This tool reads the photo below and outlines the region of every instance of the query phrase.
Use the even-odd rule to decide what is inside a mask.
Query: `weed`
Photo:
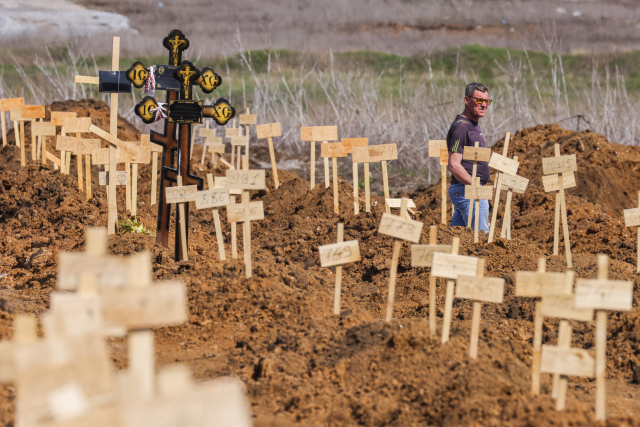
[[[120,227],[120,234],[132,233],[139,234],[143,234],[153,236],[157,234],[153,231],[145,228],[143,223],[137,219],[137,217],[132,218],[134,219],[125,218],[124,221],[117,223]]]

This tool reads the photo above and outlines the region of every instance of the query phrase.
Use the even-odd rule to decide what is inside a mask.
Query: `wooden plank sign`
[[[125,260],[121,257],[109,256],[93,256],[82,253],[73,253],[61,252],[59,255],[58,265],[57,282],[58,290],[74,291],[78,289],[82,274],[89,274],[94,275],[97,279],[98,287],[121,286],[126,286],[129,282],[129,267]]]
[[[22,119],[36,119],[45,118],[45,105],[24,105],[21,107],[22,111]]]
[[[184,203],[194,201],[197,193],[197,185],[189,185],[185,186],[167,187],[165,190],[165,194],[167,203]]]
[[[459,275],[457,279],[456,294],[456,298],[471,299],[471,300],[494,303],[503,303],[504,285],[505,279],[488,277],[480,277]]]
[[[313,135],[313,127],[303,127],[305,126],[301,127],[301,141],[305,141],[308,142],[312,141]]]
[[[559,191],[559,182],[557,173],[552,175],[546,175],[542,177],[542,180],[545,192],[552,192]],[[563,186],[565,190],[567,189],[576,187],[576,183],[575,176],[573,172],[566,172],[562,174],[563,178]]]
[[[207,152],[212,153],[220,154],[224,154],[226,146],[222,143],[211,143],[207,144]],[[222,138],[217,138],[220,139]]]
[[[108,165],[110,160],[109,155],[109,148],[98,148],[91,151],[92,159],[92,164],[97,165]]]
[[[385,199],[386,204],[391,208],[399,208],[401,207],[402,199],[400,198],[389,198]],[[416,208],[416,206],[412,199],[408,199],[407,202],[407,209]]]
[[[463,159],[466,160],[486,162],[490,160],[492,152],[490,148],[474,147],[468,146],[464,146]]]
[[[570,294],[572,290],[572,284],[568,282],[565,273],[546,273],[522,271],[517,271],[515,277],[515,295],[521,297],[541,297],[547,294]]]
[[[575,306],[578,308],[588,308],[600,310],[612,310],[629,311],[632,309],[633,295],[633,282],[629,281],[601,280],[593,279],[578,279],[576,282],[575,299]]]
[[[422,229],[424,224],[422,222],[409,219],[386,213],[383,212],[379,227],[378,233],[388,235],[395,238],[409,241],[414,243],[418,243],[420,239]]]
[[[469,185],[465,185],[465,198],[472,200],[490,200],[493,195],[493,186]]]
[[[318,142],[333,141],[337,141],[338,139],[337,126],[313,126],[311,134],[312,141]]]
[[[352,158],[353,156],[353,163],[373,163],[383,161],[395,160],[398,158],[397,149],[397,144],[382,144],[371,146],[353,148]]]
[[[575,153],[570,155],[558,156],[554,157],[544,158],[542,159],[543,171],[543,175],[559,174],[569,172],[577,172],[577,163]]]
[[[411,245],[411,267],[432,267],[433,255],[435,252],[450,253],[452,246],[450,245]]]
[[[215,188],[210,190],[200,191],[196,192],[195,199],[196,209],[200,209],[213,208],[217,207],[226,206],[230,204],[230,197],[229,190],[225,188]]]
[[[56,136],[56,126],[51,123],[43,122],[32,122],[32,133],[38,136]]]
[[[257,139],[264,139],[269,138],[278,137],[282,136],[281,131],[281,127],[279,121],[274,123],[264,124],[260,125],[256,125],[256,129]]]
[[[238,120],[239,125],[256,125],[257,121],[257,115],[255,114],[240,114]]]
[[[91,117],[84,117],[80,118],[65,118],[65,131],[69,133],[86,133],[90,132],[91,121]]]
[[[351,154],[353,152],[353,148],[360,147],[364,147],[368,146],[368,138],[342,138],[341,142],[347,154]]]
[[[234,136],[236,137],[231,137],[231,145],[234,146],[247,147],[249,143],[249,136]]]
[[[240,128],[226,128],[225,131],[225,137],[229,137],[227,138],[239,136],[239,132]]]
[[[65,120],[68,118],[75,118],[78,114],[74,112],[60,112],[56,111],[56,112],[52,111],[51,114],[51,122],[53,125],[62,127],[65,126]]]
[[[126,185],[127,179],[127,171],[116,171],[116,185]],[[109,185],[109,177],[110,171],[99,171],[99,185],[104,186]]]
[[[640,208],[634,208],[632,209],[628,209],[624,210],[625,226],[628,227],[640,226]]]
[[[549,294],[547,295],[543,295],[540,306],[541,315],[545,317],[550,317],[587,322],[592,321],[594,316],[594,310],[587,308],[576,308],[574,302],[575,298],[574,294]]]
[[[336,143],[327,143],[321,145],[321,158],[333,158],[346,157],[348,154],[344,146],[340,141]]]
[[[227,188],[227,177],[217,176],[215,177],[214,178],[214,187],[217,188]],[[242,193],[242,190],[238,189],[229,189],[229,194],[232,195],[238,195]]]
[[[229,222],[245,222],[245,213],[244,204],[234,204],[227,207],[227,218]],[[254,202],[250,202],[249,207],[250,210],[249,215],[249,221],[264,220],[264,207],[262,201],[256,201]]]
[[[463,256],[449,254],[438,252],[432,254],[432,267],[431,274],[435,276],[452,280],[456,280],[460,276],[475,276],[477,272],[479,259],[475,257]]]
[[[319,246],[319,252],[321,264],[321,267],[328,267],[342,265],[349,263],[360,261],[361,257],[360,253],[358,240],[353,240],[344,242],[331,244],[327,245]]]
[[[265,171],[263,170],[226,170],[226,187],[230,189],[253,190],[260,190],[266,188]]]
[[[0,102],[0,111],[3,112],[7,112],[13,109],[19,108],[21,109],[24,104],[24,98],[7,98],[5,99],[1,99]]]
[[[75,154],[82,155],[92,155],[94,150],[100,149],[101,145],[101,140],[97,139],[82,139],[78,141],[78,146]]]
[[[540,368],[542,372],[555,374],[587,377],[591,378],[595,377],[595,360],[589,351],[583,349],[571,348],[564,348],[556,346],[543,345],[541,355],[541,364]]]
[[[502,186],[508,189],[512,189],[514,193],[524,193],[528,185],[529,180],[525,178],[520,176],[507,174],[506,173],[502,175]]]
[[[447,144],[446,140],[429,140],[428,143],[428,156],[431,157],[440,157],[441,153],[441,150],[448,150]]]
[[[55,149],[59,151],[68,151],[74,153],[77,151],[80,140],[75,137],[69,136],[64,136],[58,135],[56,141],[56,145]]]
[[[143,146],[137,146],[136,149],[136,155],[131,156],[130,163],[135,164],[149,164],[151,161],[151,147]]]
[[[506,174],[516,175],[519,166],[519,162],[497,153],[493,152],[490,159],[489,163],[489,167],[490,167]]]

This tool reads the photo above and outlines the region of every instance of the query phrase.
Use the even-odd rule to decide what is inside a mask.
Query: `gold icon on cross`
[[[185,93],[185,99],[189,99],[189,92],[190,80],[192,76],[196,74],[196,71],[192,70],[190,66],[188,64],[183,71],[179,71],[179,73],[183,78],[183,85]]]
[[[178,65],[178,61],[179,47],[187,42],[184,41],[186,40],[180,40],[179,36],[177,35],[176,35],[173,40],[169,40],[169,42],[172,46],[172,52],[174,65]]]

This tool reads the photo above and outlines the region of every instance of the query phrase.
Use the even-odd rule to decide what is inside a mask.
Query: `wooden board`
[[[334,158],[345,157],[348,155],[346,150],[344,146],[340,141],[335,143],[329,143],[321,144],[321,158]]]
[[[36,119],[45,118],[45,105],[24,105],[20,108],[22,108],[22,119]]]
[[[595,310],[586,308],[576,308],[574,302],[575,298],[575,294],[550,294],[548,295],[544,295],[540,303],[540,314],[545,317],[549,317],[587,322],[593,320]]]
[[[469,146],[465,146],[463,153],[463,159],[465,160],[487,162],[490,160],[492,152],[490,148],[473,147]]]
[[[547,345],[542,345],[541,357],[540,372],[564,375],[579,376],[592,378],[595,377],[595,360],[592,354],[588,350],[573,348],[565,348]]]
[[[640,208],[634,208],[632,209],[628,209],[624,210],[625,225],[628,227],[640,226]]]
[[[544,273],[521,271],[517,271],[515,277],[515,295],[521,297],[541,297],[546,294],[566,294],[571,293],[572,289],[571,283],[568,283],[567,278],[565,273]]]
[[[215,188],[208,190],[202,191],[198,191],[195,196],[196,209],[200,209],[213,208],[222,206],[226,206],[230,204],[230,197],[229,190],[225,188]]]
[[[456,298],[471,299],[471,300],[494,303],[503,303],[504,285],[505,281],[501,278],[465,276],[459,275],[457,279],[456,290]]]
[[[245,218],[245,213],[244,204],[234,204],[227,207],[227,218],[229,222],[244,222]],[[257,201],[253,202],[250,202],[249,206],[250,212],[249,211],[250,221],[263,220],[264,218],[264,207],[262,201]]]
[[[368,146],[368,138],[342,138],[342,140],[341,141],[345,149],[347,154],[351,154],[354,147],[364,147]]]
[[[217,188],[227,188],[226,184],[227,180],[227,177],[216,176],[215,178],[214,176],[214,187]],[[242,190],[238,189],[229,189],[230,196],[231,195],[238,195],[242,193]]]
[[[130,269],[129,265],[123,257],[109,256],[93,256],[82,253],[73,253],[61,252],[59,256],[57,277],[58,289],[62,290],[73,291],[77,290],[82,274],[90,274],[96,276],[98,287],[121,286],[130,285],[129,277]]]
[[[65,131],[68,133],[86,133],[90,132],[89,128],[91,125],[91,117],[83,117],[81,118],[69,118],[65,119]]]
[[[122,326],[128,329],[137,329],[150,328],[155,326],[177,324],[184,322],[188,319],[186,289],[184,283],[180,281],[164,281],[148,286],[127,286],[102,289],[101,294],[103,302],[103,316],[106,327],[117,327]]]
[[[489,186],[487,185],[483,186],[473,185],[465,185],[465,198],[472,200],[490,200],[493,195],[493,186]]]
[[[225,137],[232,137],[239,136],[239,128],[229,128],[225,129]]]
[[[236,146],[247,147],[249,144],[249,136],[233,136],[235,137],[231,137],[231,144],[232,146]]]
[[[575,299],[575,306],[578,308],[589,308],[599,310],[611,310],[630,311],[632,307],[633,297],[633,282],[629,281],[578,279],[576,282]]]
[[[325,141],[337,141],[338,139],[337,126],[313,126],[312,129],[312,138],[311,140],[316,142],[320,141],[324,142]]]
[[[517,171],[520,163],[503,155],[493,152],[489,164],[490,167],[506,174],[517,175]]]
[[[266,178],[264,170],[226,170],[226,187],[230,189],[253,190],[266,189]]]
[[[433,253],[438,252],[447,253],[451,253],[451,245],[411,245],[411,267],[432,267]]]
[[[354,262],[360,261],[361,257],[359,247],[359,242],[355,240],[320,246],[319,247],[319,254],[322,267],[328,267],[341,265]]]
[[[10,110],[10,120],[13,121],[19,121],[23,120],[22,113],[22,108],[14,108]]]
[[[385,200],[386,204],[391,208],[401,208],[402,200],[402,198],[388,198],[386,199]],[[408,199],[407,204],[407,208],[416,208],[416,206],[412,199]]]
[[[378,233],[388,235],[401,240],[407,240],[414,243],[418,243],[420,239],[421,233],[424,223],[420,221],[413,220],[386,213],[383,213],[378,230]]]
[[[136,154],[130,157],[130,163],[137,164],[149,164],[151,161],[151,147],[145,146],[136,147]]]
[[[449,161],[449,153],[448,149],[445,148],[440,150],[440,165],[448,165]]]
[[[274,123],[259,125],[256,126],[257,139],[263,139],[277,137],[281,137],[281,127],[279,122]]]
[[[216,130],[217,129],[213,129],[201,127],[199,128],[198,129],[198,136],[208,138],[217,137]]]
[[[222,143],[212,143],[207,145],[207,152],[209,153],[213,153],[224,154],[226,146]]]
[[[65,120],[69,118],[73,118],[77,117],[77,113],[73,112],[60,112],[56,111],[56,112],[52,111],[51,114],[51,123],[56,126],[65,126]]]
[[[312,141],[312,127],[303,127],[305,126],[301,127],[301,141]]]
[[[257,121],[257,115],[255,114],[240,114],[238,118],[238,124],[241,125],[256,125]]]
[[[116,171],[116,185],[126,185],[127,181],[127,171]],[[99,171],[99,185],[104,186],[108,185],[109,179],[110,171]]]
[[[514,193],[524,193],[528,185],[529,180],[525,178],[520,176],[507,174],[506,173],[502,175],[502,187],[506,187],[506,189],[512,189]]]
[[[46,326],[45,336],[49,338],[53,338],[61,336],[68,336],[81,335],[89,333],[105,333],[104,325],[102,299],[98,293],[89,294],[62,292],[52,292],[50,295],[50,310],[46,312],[47,316],[47,322],[43,321]]]
[[[109,163],[109,149],[107,148],[103,148],[105,149],[99,148],[101,149],[96,149],[92,150],[91,154],[92,158],[92,164],[97,165],[108,165]]]
[[[431,274],[436,277],[440,277],[453,280],[457,279],[460,276],[474,276],[477,274],[477,270],[479,259],[475,257],[453,255],[439,252],[434,252],[433,256]]]
[[[446,140],[429,140],[428,143],[428,156],[431,157],[440,157],[441,150],[448,150],[447,144]]]
[[[56,139],[56,144],[55,149],[59,151],[69,151],[74,153],[77,151],[80,140],[73,136],[64,136],[58,135]]]
[[[182,203],[194,201],[197,193],[197,185],[189,185],[187,186],[181,186],[169,187],[165,188],[166,203]]]
[[[78,143],[76,154],[81,155],[91,155],[94,150],[100,149],[101,145],[101,140],[97,139],[81,139]]]
[[[163,146],[159,144],[152,143],[151,146],[151,150],[152,154],[154,152],[162,153],[163,151]]]
[[[577,172],[577,162],[575,154],[556,157],[542,158],[543,171],[543,175],[558,174],[568,172]]]
[[[354,147],[352,151],[352,163],[371,163],[383,161],[397,160],[397,144],[381,144],[383,145],[378,145],[362,147]]]
[[[557,173],[552,175],[547,175],[542,177],[542,180],[545,192],[559,191],[559,183]],[[576,183],[575,176],[573,172],[566,172],[562,174],[563,176],[563,186],[565,190],[567,189],[576,187]]]
[[[9,111],[13,109],[21,108],[24,104],[24,98],[7,98],[5,99],[0,99],[0,111],[5,112]]]
[[[33,122],[31,126],[32,134],[38,136],[56,136],[56,126],[51,123],[45,122]]]

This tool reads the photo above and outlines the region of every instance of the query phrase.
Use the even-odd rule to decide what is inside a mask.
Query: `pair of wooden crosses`
[[[3,146],[7,146],[6,135],[7,134],[5,112],[10,112],[10,121],[13,121],[16,144],[20,149],[20,158],[21,166],[26,166],[25,122],[29,120],[31,127],[31,160],[35,162],[38,158],[42,158],[42,163],[46,164],[46,149],[42,151],[42,136],[49,136],[41,124],[45,116],[45,106],[41,105],[24,105],[24,98],[0,99],[0,118],[2,130]]]

